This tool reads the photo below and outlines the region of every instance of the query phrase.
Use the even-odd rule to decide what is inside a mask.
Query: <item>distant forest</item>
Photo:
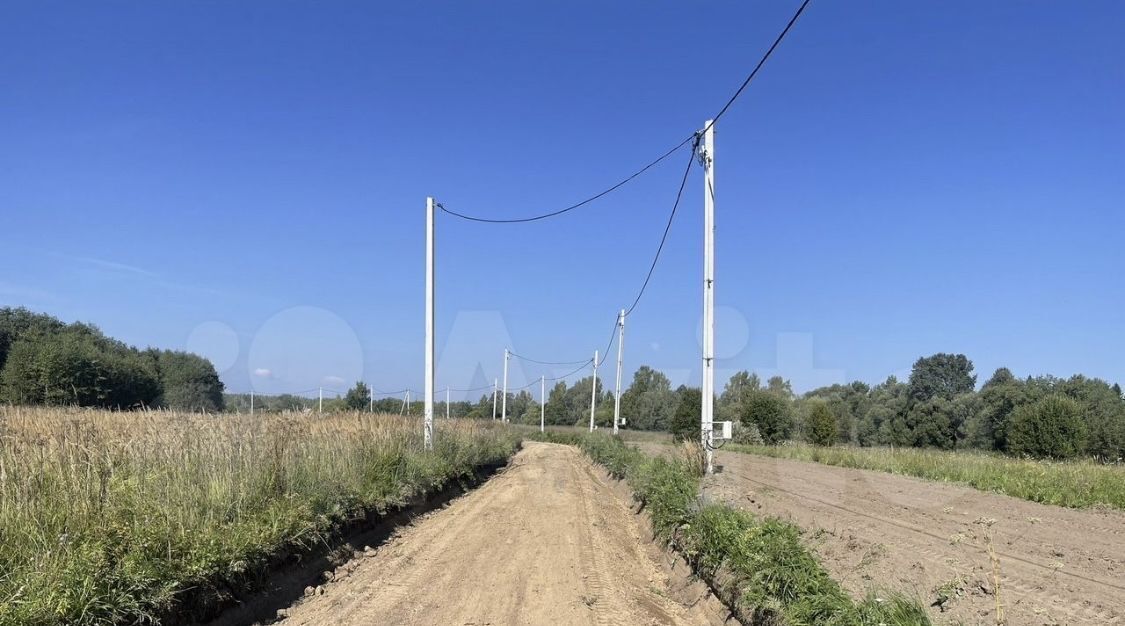
[[[1063,459],[1085,456],[1112,463],[1125,459],[1125,403],[1120,385],[1079,375],[1064,379],[1048,376],[1017,378],[1006,368],[997,369],[979,389],[972,361],[960,354],[937,354],[916,360],[907,382],[891,377],[873,386],[859,381],[794,393],[789,382],[778,376],[762,382],[757,375],[743,370],[732,376],[716,400],[717,419],[735,421],[738,442],[774,445],[793,440],[823,445],[896,446],[989,450],[1017,456]],[[142,351],[106,336],[94,326],[80,323],[69,324],[22,308],[0,308],[0,402],[21,405],[85,406],[122,409],[148,407],[200,411],[249,411],[248,394],[223,394],[223,385],[210,361],[190,353],[149,348]],[[640,366],[621,398],[621,411],[629,429],[670,431],[681,439],[698,436],[701,395],[699,388],[683,386],[673,389],[666,375],[648,366]],[[549,389],[544,420],[551,425],[588,425],[592,375],[568,385],[560,380]],[[416,400],[404,408],[401,398],[371,399],[371,389],[359,382],[343,397],[324,398],[324,410],[372,410],[379,412],[421,414],[422,403]],[[507,413],[512,421],[538,425],[541,407],[530,391],[507,394]],[[289,395],[255,397],[256,411],[312,411],[318,409],[318,399]],[[484,393],[477,402],[452,402],[448,412],[454,418],[490,419],[493,414],[493,396]],[[595,421],[601,428],[612,425],[613,393],[600,379]],[[447,413],[440,398],[435,407],[439,419]]]
[[[1064,379],[1047,376],[1017,378],[1006,368],[999,369],[978,389],[972,361],[960,354],[937,354],[916,360],[907,382],[891,377],[875,385],[858,382],[821,387],[800,395],[793,392],[789,381],[775,376],[764,382],[755,374],[743,370],[731,377],[716,400],[717,419],[734,421],[737,442],[770,445],[799,440],[820,445],[889,446],[993,451],[1016,456],[1061,459],[1089,456],[1107,462],[1120,462],[1125,455],[1125,402],[1119,385],[1079,375]],[[682,385],[674,389],[664,373],[642,365],[621,397],[621,413],[630,429],[668,431],[680,438],[698,438],[701,400],[701,389]],[[544,417],[548,425],[587,425],[589,421],[592,375],[568,385],[560,381],[549,388]],[[514,423],[539,424],[540,404],[530,391],[507,394],[507,414]],[[451,402],[448,413],[455,418],[491,419],[493,412],[493,395],[485,393],[475,402]],[[371,407],[369,387],[359,382],[345,397],[325,398],[324,411],[345,409],[366,410]],[[258,409],[316,410],[316,400],[292,396],[258,397]],[[599,427],[611,427],[614,408],[613,392],[600,378],[595,420]],[[401,398],[374,400],[374,411],[422,413],[422,402],[416,401],[404,409]],[[228,407],[247,410],[248,396],[228,396]],[[445,402],[434,403],[438,419],[446,414]]]
[[[223,409],[223,384],[210,361],[192,353],[151,348],[140,350],[106,336],[95,326],[81,323],[66,324],[51,316],[32,312],[24,308],[0,308],[0,401],[8,404],[94,407],[114,409],[151,408],[168,408],[189,411],[219,411]]]

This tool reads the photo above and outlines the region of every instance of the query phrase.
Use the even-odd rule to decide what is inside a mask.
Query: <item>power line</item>
[[[459,218],[475,222],[505,224],[512,223],[527,223],[554,217],[584,206],[609,194],[628,183],[669,157],[685,145],[695,140],[699,133],[693,133],[673,147],[635,172],[608,188],[581,201],[561,209],[529,217],[504,219],[473,216],[450,210],[439,203],[435,205],[442,211]],[[702,132],[709,130],[731,107],[753,80],[804,12],[812,0],[804,0],[779,34],[735,92],[712,118],[710,123]]]
[[[720,117],[725,114],[730,107],[755,77],[800,17],[811,1],[812,0],[804,0],[800,6],[751,72],[731,97],[715,116],[712,117],[710,124],[700,132],[705,132],[715,125]]]
[[[656,165],[663,161],[692,140],[691,135],[669,150],[637,171],[608,188],[579,202],[558,210],[530,217],[505,219],[487,218],[472,216],[447,209],[440,203],[435,204],[439,209],[448,214],[467,220],[476,222],[505,224],[510,223],[526,223],[545,219],[563,214],[586,205],[612,192],[630,182]]]
[[[575,369],[561,376],[550,378],[545,378],[546,381],[556,381],[565,379],[583,369],[587,365],[591,364],[593,360],[592,357]]]
[[[683,193],[693,163],[695,159],[695,149],[698,143],[698,138],[693,144],[693,150],[690,156],[686,167],[671,210],[661,239],[645,279],[633,302],[627,310],[625,314],[626,317],[631,314],[638,304],[647,288],[657,264],[665,244],[673,221],[682,198]]]
[[[528,362],[544,365],[574,365],[582,363],[587,363],[591,359],[559,362],[544,361],[532,359],[518,354],[510,350],[508,352],[510,356],[515,357]]]
[[[618,331],[619,320],[615,315],[615,320],[613,328],[611,334],[610,339],[605,349],[601,354],[608,356],[612,347],[615,342],[618,335]]]
[[[481,387],[464,389],[452,388],[448,388],[447,387],[448,391],[454,392],[465,393],[483,390],[492,388],[492,384]]]

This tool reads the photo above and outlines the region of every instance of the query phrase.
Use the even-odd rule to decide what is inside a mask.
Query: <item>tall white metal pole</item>
[[[713,474],[714,368],[714,238],[715,231],[714,214],[714,120],[707,120],[700,155],[704,169],[705,179],[705,209],[703,305],[703,361],[701,427],[701,436],[706,455],[706,474]]]
[[[374,394],[375,390],[372,385],[369,389],[369,413],[373,413]]]
[[[503,391],[501,403],[502,408],[501,413],[501,421],[505,423],[507,422],[506,406],[508,383],[508,365],[510,354],[507,348],[505,348],[504,353],[503,376]]]
[[[323,388],[319,386],[318,391],[318,413],[323,413]]]
[[[541,416],[540,431],[543,432],[545,431],[545,405],[546,401],[545,392],[545,376],[541,376]]]
[[[447,386],[446,393],[445,407],[446,419],[450,419],[450,390]]]
[[[598,351],[595,351],[593,363],[592,389],[589,428],[590,433],[594,431],[595,423],[595,410],[596,406],[597,384],[598,380],[597,376],[598,362]]]
[[[624,327],[625,323],[625,310],[622,309],[619,315],[618,326],[618,347],[614,409],[614,415],[613,434],[617,436],[620,422],[620,410],[623,356]]]
[[[435,379],[434,339],[435,295],[435,200],[431,197],[426,198],[426,228],[425,329],[424,433],[424,448],[430,451],[433,447],[434,389]]]
[[[492,417],[493,421],[495,421],[497,416],[497,390],[498,380],[494,378],[493,390]]]

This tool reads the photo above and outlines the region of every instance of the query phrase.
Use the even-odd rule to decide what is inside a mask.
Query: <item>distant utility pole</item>
[[[318,387],[318,413],[323,413],[323,387]]]
[[[250,415],[253,416],[254,412],[254,392],[251,388],[250,393]]]
[[[540,431],[544,433],[545,427],[545,405],[546,401],[545,394],[545,376],[541,376],[541,418]]]
[[[435,365],[434,331],[435,305],[434,299],[435,291],[435,202],[433,197],[426,197],[426,237],[425,318],[425,358],[424,407],[424,449],[433,450],[433,436]]]
[[[704,169],[705,187],[704,248],[703,313],[703,361],[702,384],[701,430],[701,442],[705,450],[707,474],[713,474],[714,382],[714,245],[715,226],[714,219],[714,120],[707,120],[699,153],[699,157]]]
[[[369,389],[369,413],[373,413],[374,394],[375,390],[372,385]]]
[[[493,390],[492,397],[492,418],[495,422],[497,415],[497,390],[498,380],[494,378]]]
[[[589,428],[590,433],[594,431],[595,423],[595,414],[596,402],[597,386],[598,352],[596,349],[593,360],[593,368],[592,389]]]
[[[447,386],[446,393],[446,399],[445,403],[446,413],[446,419],[449,420],[450,418],[450,390]]]
[[[625,311],[623,308],[619,314],[618,323],[618,347],[614,411],[613,435],[617,435],[620,421],[620,406],[622,377],[623,349],[625,318]]]
[[[503,393],[501,403],[502,408],[501,415],[501,421],[505,423],[507,422],[506,406],[508,383],[508,364],[510,356],[509,350],[506,347],[504,351],[503,376]]]

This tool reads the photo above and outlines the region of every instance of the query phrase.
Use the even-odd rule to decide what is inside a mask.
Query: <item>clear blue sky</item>
[[[0,302],[92,322],[131,344],[198,349],[216,360],[231,390],[293,391],[365,378],[384,390],[422,386],[424,198],[431,194],[454,210],[509,217],[558,208],[616,181],[697,128],[726,100],[797,6],[792,1],[720,3],[582,2],[379,3],[215,2],[4,3],[0,18]],[[1125,232],[1125,5],[1119,2],[814,2],[801,22],[717,129],[717,277],[719,378],[740,367],[787,375],[800,389],[838,379],[880,380],[934,351],[965,352],[983,379],[1003,364],[1019,375],[1083,373],[1125,383],[1123,236]],[[448,346],[437,385],[465,386],[498,377],[502,345],[542,359],[583,359],[607,340],[616,310],[632,301],[659,239],[684,161],[677,156],[611,197],[561,218],[528,226],[485,226],[439,216],[438,346]],[[626,370],[646,362],[671,373],[675,382],[698,382],[703,190],[697,170],[646,298],[628,321]],[[520,384],[541,372],[527,364],[513,374]]]

